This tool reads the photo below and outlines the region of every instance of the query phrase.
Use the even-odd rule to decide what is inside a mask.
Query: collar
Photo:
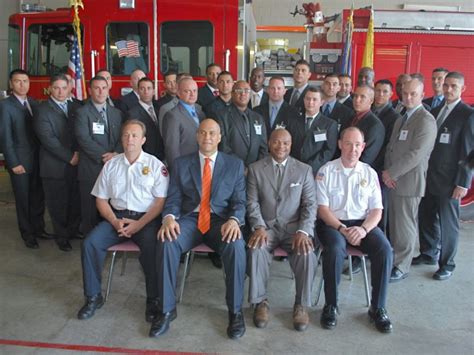
[[[208,158],[210,159],[212,163],[215,163],[218,153],[218,151],[217,151],[210,156],[206,156],[199,151],[199,157],[201,162],[204,163],[205,159]]]
[[[257,95],[261,98],[262,97],[264,92],[263,87],[260,91],[256,92],[252,90],[251,89],[251,94],[253,95]]]
[[[53,102],[59,106],[66,103],[67,105],[67,103],[69,100],[70,99],[66,99],[66,100],[62,102],[57,100],[51,96],[50,97],[50,98]]]
[[[447,106],[449,111],[451,111],[461,100],[461,98],[460,98],[455,101],[449,104],[446,102],[444,106]]]
[[[337,163],[335,169],[338,172],[340,172],[344,173],[344,169],[347,169],[343,166],[341,158],[336,159]],[[363,167],[361,162],[359,161],[358,161],[355,166],[352,170],[351,174],[354,173],[359,173],[363,171]]]
[[[274,107],[275,107],[279,110],[281,106],[282,105],[284,100],[282,98],[282,100],[278,102],[274,102],[270,100],[269,101],[269,105],[270,111],[271,113],[271,108]]]
[[[123,161],[126,165],[130,166],[138,163],[142,165],[146,165],[147,161],[143,150],[142,149],[138,157],[135,161],[134,163],[130,164],[124,152],[123,155]]]
[[[423,106],[421,102],[419,105],[411,109],[407,109],[406,113],[407,115],[407,120],[412,116],[415,111],[417,111],[420,107],[424,107]]]
[[[272,165],[275,166],[278,164],[280,164],[284,167],[286,167],[287,161],[288,163],[288,158],[286,158],[283,162],[279,163],[272,157],[271,160],[272,158]]]
[[[93,102],[91,99],[91,102],[96,109],[99,113],[103,110],[107,111],[107,102],[102,103],[104,104],[100,104]]]
[[[337,101],[337,99],[333,99],[332,101],[328,101],[324,104],[324,108],[325,110],[326,106],[329,106],[332,113],[332,111]]]
[[[219,91],[218,90],[217,88],[213,88],[210,84],[209,86],[209,83],[206,83],[206,85],[213,94],[215,91]]]
[[[180,99],[179,102],[186,110],[191,111],[195,111],[195,105],[191,105],[186,103]]]
[[[305,118],[309,118],[314,119],[318,117],[319,113],[320,112],[316,112],[315,114],[311,116],[309,115],[305,115]]]
[[[23,105],[24,105],[24,102],[28,102],[27,97],[26,98],[22,98],[17,95],[14,93],[13,92],[13,96],[15,96],[19,102]]]
[[[148,104],[144,102],[141,100],[139,100],[140,105],[148,112],[149,108],[152,107],[154,106],[152,104]]]

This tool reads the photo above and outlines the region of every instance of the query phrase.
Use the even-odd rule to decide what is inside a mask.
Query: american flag
[[[81,100],[85,99],[85,89],[83,85],[82,75],[81,60],[81,56],[78,45],[77,37],[75,35],[73,38],[73,44],[69,61],[68,66],[68,74],[71,76],[74,83],[73,94],[77,99]]]
[[[140,57],[139,46],[138,42],[133,40],[120,40],[115,43],[116,45],[119,57]]]

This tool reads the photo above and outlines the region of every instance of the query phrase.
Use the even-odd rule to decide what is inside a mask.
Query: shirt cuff
[[[296,233],[298,233],[298,232],[302,233],[307,237],[309,237],[309,234],[306,232],[302,230],[297,230]]]

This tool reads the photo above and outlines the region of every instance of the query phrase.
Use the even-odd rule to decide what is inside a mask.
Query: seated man
[[[162,211],[167,192],[169,180],[168,172],[163,164],[155,157],[143,151],[142,146],[145,142],[146,129],[144,124],[137,120],[129,120],[123,124],[121,137],[124,153],[117,155],[105,164],[91,192],[96,198],[97,209],[105,220],[95,227],[85,239],[82,249],[82,260],[84,287],[86,302],[77,315],[79,319],[87,319],[93,316],[96,309],[101,308],[104,302],[101,292],[101,274],[108,247],[132,239],[141,249],[140,259],[145,275],[147,299],[146,308],[146,321],[152,321],[157,313],[158,295],[155,262],[155,254],[156,236],[159,224],[158,217]]]
[[[312,167],[289,156],[292,141],[290,133],[286,129],[278,128],[272,132],[269,142],[270,156],[256,162],[249,166],[247,185],[247,203],[248,219],[253,232],[249,240],[248,261],[248,273],[250,277],[249,302],[255,305],[253,321],[258,328],[266,327],[269,317],[268,313],[269,307],[267,296],[267,286],[272,258],[272,251],[279,246],[288,252],[290,265],[295,276],[296,288],[296,294],[293,315],[293,324],[295,329],[299,331],[305,330],[309,322],[309,317],[305,307],[311,307],[311,294],[316,262],[316,257],[313,251],[312,237],[314,233],[314,226],[316,210],[316,200]]]
[[[337,302],[338,298],[337,291],[343,267],[347,243],[359,249],[370,257],[371,264],[371,277],[372,289],[371,306],[369,310],[369,316],[379,331],[385,333],[391,332],[392,325],[385,309],[385,305],[393,258],[392,249],[386,237],[377,225],[381,218],[382,210],[382,199],[377,174],[369,165],[358,161],[365,146],[362,130],[356,127],[350,127],[342,131],[338,144],[341,151],[341,157],[326,164],[320,169],[316,178],[316,185],[318,209],[317,235],[323,246],[323,270],[325,298],[326,302],[320,320],[323,328],[330,329],[336,327],[338,309]]]
[[[200,124],[197,132],[198,152],[176,158],[173,168],[169,196],[165,204],[163,223],[158,235],[156,259],[157,265],[160,315],[153,322],[149,335],[153,338],[165,333],[169,328],[169,323],[177,317],[176,306],[176,279],[181,255],[203,242],[221,255],[226,276],[226,299],[229,312],[229,325],[227,329],[228,336],[233,339],[241,337],[246,331],[242,309],[245,269],[245,248],[240,229],[244,222],[245,210],[245,187],[244,168],[242,160],[217,151],[221,136],[219,124],[212,119],[205,119]]]

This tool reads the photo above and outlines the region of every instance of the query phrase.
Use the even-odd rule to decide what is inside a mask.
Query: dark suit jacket
[[[384,168],[384,162],[386,147],[390,139],[393,129],[396,120],[402,116],[395,111],[390,104],[384,107],[377,116],[383,124],[385,129],[385,135],[384,142],[380,151],[373,165],[374,169],[378,172],[381,172]]]
[[[186,109],[182,104],[178,103],[178,105],[166,113],[163,120],[163,135],[165,154],[168,165],[172,170],[175,158],[199,151],[196,136],[198,126]],[[195,105],[195,108],[199,121],[203,120],[205,116],[199,105]]]
[[[269,137],[274,129],[278,126],[285,126],[292,134],[290,126],[291,128],[298,119],[299,115],[297,109],[289,105],[287,102],[283,101],[278,112],[273,126],[270,126],[270,104],[268,100],[265,104],[262,104],[253,109],[263,117],[266,127],[267,137]]]
[[[244,170],[243,161],[220,152],[217,155],[212,177],[211,196],[210,204],[212,212],[223,219],[227,219],[233,216],[238,219],[242,226],[244,223],[246,196]],[[167,197],[163,212],[164,216],[171,214],[178,219],[192,213],[200,203],[202,183],[201,176],[201,170],[199,158],[198,152],[180,157],[175,160],[174,170],[171,173],[170,183]]]
[[[223,110],[225,110],[231,103],[232,102],[227,103],[220,98],[221,97],[216,97],[210,104],[203,108],[203,110],[208,118],[218,119]]]
[[[27,108],[23,106],[15,96],[12,95],[7,98],[0,101],[0,146],[4,156],[7,167],[10,169],[20,165],[24,167],[27,173],[31,172],[38,158],[39,143],[34,132],[33,123],[34,119]],[[28,101],[34,113],[37,104],[38,103],[28,96]]]
[[[139,100],[136,94],[133,91],[121,97],[117,108],[119,108],[123,113],[127,113],[129,111],[134,107],[139,104]]]
[[[130,109],[127,115],[127,119],[137,119],[145,124],[146,128],[146,139],[145,143],[142,148],[146,152],[153,155],[159,159],[163,162],[165,158],[164,153],[164,148],[163,139],[159,127],[158,122],[155,123],[146,110],[141,106],[143,105],[139,104],[134,107]],[[157,112],[156,107],[154,107],[155,113]]]
[[[204,86],[198,89],[198,101],[197,101],[203,108],[207,106],[216,98],[209,88],[207,84],[204,85]]]
[[[471,184],[469,169],[466,164],[459,164],[460,161],[466,160],[467,156],[474,148],[474,110],[463,102],[459,102],[452,110],[443,123],[437,133],[435,144],[428,163],[427,182],[427,191],[434,195],[443,196],[447,197],[451,196],[454,188],[458,186],[469,188]],[[450,142],[446,144],[440,142],[441,134],[450,133]],[[431,112],[436,118],[444,106],[438,106]]]
[[[221,137],[220,150],[228,154],[232,154],[243,160],[246,166],[268,155],[267,138],[265,124],[262,117],[257,113],[248,109],[245,112],[248,117],[250,125],[250,137],[246,137],[245,122],[241,112],[233,103],[224,112],[220,121],[222,139]],[[258,135],[256,126],[260,125],[261,129],[260,135]]]
[[[346,127],[351,124],[350,123],[355,113],[353,110],[342,104],[337,101],[336,102],[331,113],[327,116],[330,118],[336,121],[338,126],[339,131],[342,131],[342,127]],[[322,110],[322,105],[321,108]]]
[[[338,136],[337,125],[335,121],[319,113],[313,121],[309,130],[305,130],[305,115],[300,115],[298,118],[296,127],[297,127],[292,144],[292,156],[301,161],[311,166],[315,176],[321,166],[332,159],[336,151]],[[315,142],[315,135],[324,130],[326,131],[326,140]]]
[[[300,113],[303,112],[304,108],[304,97],[310,85],[308,85],[303,91],[301,95],[299,97],[297,101],[294,106],[296,110]],[[287,91],[284,96],[284,101],[288,102],[289,104],[293,93],[294,88],[292,88],[288,90]]]
[[[268,104],[269,100],[269,98],[268,94],[264,91],[261,98],[260,103],[259,105],[253,108],[252,108],[252,104],[251,101],[253,100],[250,100],[248,104],[248,108],[253,110],[257,107],[263,105]],[[249,94],[251,95],[250,97],[252,98],[252,92]]]
[[[108,152],[123,152],[121,144],[120,135],[121,126],[123,119],[123,114],[117,109],[107,104],[107,114],[108,124],[104,134],[93,134],[93,123],[98,122],[102,122],[101,116],[90,99],[88,102],[77,110],[75,122],[75,134],[77,142],[79,146],[80,157],[79,161],[78,178],[81,181],[87,180],[91,181],[96,179],[103,165],[102,160],[102,155]]]
[[[166,94],[155,101],[154,105],[157,116],[158,116],[161,106],[162,106],[167,103],[173,99],[173,96],[172,96],[167,93]]]
[[[352,111],[353,109],[353,100],[351,96],[343,102],[343,106],[344,105],[351,109]]]
[[[66,115],[58,105],[51,99],[41,103],[36,111],[35,126],[34,124],[36,134],[41,144],[40,149],[40,176],[44,178],[51,178],[60,179],[65,178],[67,169],[75,151],[79,150],[74,135],[74,111],[78,109],[82,105],[72,102],[68,102],[68,115]]]
[[[430,112],[432,111],[431,107],[433,102],[434,96],[427,98],[422,101],[424,105],[425,109],[429,110]],[[443,107],[445,103],[445,99],[443,97],[443,99],[439,105],[435,108],[442,107]]]

